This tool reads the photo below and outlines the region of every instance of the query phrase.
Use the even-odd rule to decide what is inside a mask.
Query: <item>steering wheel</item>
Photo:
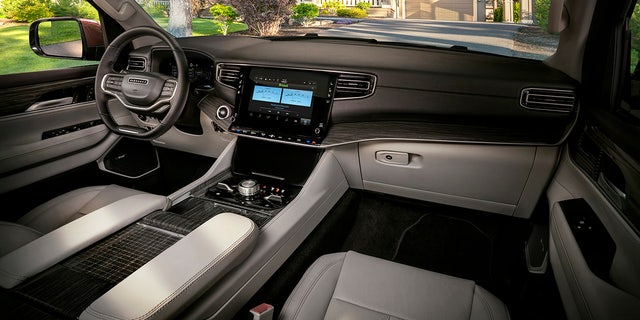
[[[110,130],[120,135],[143,140],[152,140],[163,134],[170,129],[180,116],[185,105],[189,89],[187,60],[184,52],[174,38],[160,30],[148,27],[138,27],[125,31],[109,44],[98,66],[95,83],[96,97],[96,102],[101,119]],[[169,76],[154,72],[125,70],[117,72],[114,68],[115,64],[124,48],[134,39],[143,36],[152,36],[160,39],[170,47],[177,66],[177,77]],[[108,106],[108,102],[111,97],[115,97],[130,111],[137,115],[149,115],[160,118],[157,125],[150,127],[142,127],[127,125],[119,125],[115,120]]]

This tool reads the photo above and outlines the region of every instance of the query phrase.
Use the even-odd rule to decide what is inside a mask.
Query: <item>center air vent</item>
[[[576,106],[576,95],[574,91],[570,90],[547,89],[533,88],[530,88],[522,90],[520,98],[520,105],[525,108],[530,109],[546,111],[569,112],[573,110]]]
[[[134,71],[145,71],[146,67],[146,61],[144,58],[140,57],[130,57],[128,61],[128,63],[127,70]]]
[[[242,71],[240,66],[233,65],[219,64],[217,71],[216,80],[221,83],[234,88],[237,89],[239,88],[239,82],[241,78],[241,73]]]
[[[352,99],[368,97],[373,94],[375,87],[376,79],[374,75],[358,74],[341,74],[338,76],[335,94],[335,99]]]

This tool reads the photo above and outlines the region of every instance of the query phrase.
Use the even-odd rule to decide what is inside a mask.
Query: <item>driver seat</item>
[[[0,222],[0,257],[5,255],[50,232],[74,220],[117,201],[136,195],[146,193],[144,192],[115,185],[103,185],[86,187],[74,190],[56,197],[34,208],[14,223],[8,222]],[[166,199],[165,207],[169,204],[169,200],[161,196],[156,196]]]

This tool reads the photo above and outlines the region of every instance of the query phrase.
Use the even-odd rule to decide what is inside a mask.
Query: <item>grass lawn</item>
[[[204,36],[208,35],[221,34],[218,27],[209,19],[197,18],[192,19],[192,36]],[[248,29],[246,25],[242,23],[234,23],[229,26],[228,33],[243,31]],[[162,28],[167,29],[168,22],[168,18],[164,17],[165,18],[153,18]]]
[[[0,75],[45,70],[56,69],[95,64],[99,63],[96,61],[87,61],[39,57],[30,49],[29,40],[29,25],[19,25],[17,26],[0,27]],[[193,21],[193,35],[196,36],[219,34],[218,27],[214,25],[211,20],[195,18]],[[248,29],[244,24],[237,23],[230,26],[229,32],[236,32]],[[166,28],[168,22],[168,18],[158,18],[157,21],[161,27]]]
[[[98,63],[95,61],[86,61],[52,58],[48,58],[37,56],[31,49],[29,43],[29,25],[19,25],[0,28],[0,75],[63,68],[88,65]]]

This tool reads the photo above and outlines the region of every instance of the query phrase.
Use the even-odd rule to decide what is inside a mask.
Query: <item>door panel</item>
[[[0,76],[0,194],[63,172],[72,169],[76,166],[95,161],[102,153],[90,149],[105,150],[115,139],[105,140],[110,134],[100,119],[94,101],[94,84],[95,66],[20,74],[8,76]],[[108,145],[99,146],[102,141]]]
[[[566,311],[568,319],[640,319],[640,256],[640,238],[628,221],[607,196],[596,180],[590,177],[590,166],[581,164],[580,156],[571,158],[569,150],[565,150],[559,167],[547,193],[551,209],[550,234],[550,259]],[[579,225],[572,225],[567,217],[567,209],[561,204],[568,199],[583,199],[587,206],[579,214],[585,214],[591,210],[615,245],[615,252],[609,264],[609,268],[603,272],[589,262],[589,252],[594,247],[580,245],[584,238],[600,246],[602,241],[596,241],[598,236],[591,232],[594,228],[588,219]],[[604,254],[598,254],[599,259],[603,259]],[[578,148],[573,143],[570,148]],[[635,181],[629,176],[627,181]]]
[[[108,133],[108,129],[99,120],[97,109],[93,103],[84,103],[38,112],[27,112],[20,115],[1,118],[0,125],[0,176],[53,159],[58,158],[88,148],[104,139]]]
[[[0,75],[0,116],[14,115],[27,111],[29,107],[37,103],[44,104],[52,100],[58,100],[67,98],[71,98],[71,103],[79,103],[93,100],[94,87],[94,78],[96,70],[96,66],[88,66],[56,70],[6,75]]]

